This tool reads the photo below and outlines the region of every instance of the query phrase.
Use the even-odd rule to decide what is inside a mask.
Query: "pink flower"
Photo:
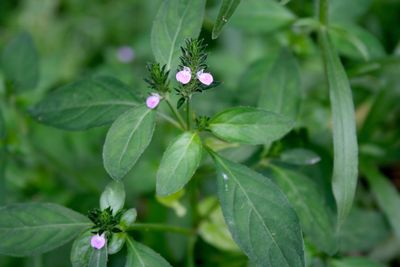
[[[106,239],[105,238],[104,233],[101,235],[97,234],[97,235],[92,236],[91,241],[91,246],[96,249],[100,249],[103,248],[106,243]]]
[[[199,81],[205,85],[207,85],[207,86],[213,83],[213,77],[210,73],[206,73],[202,71],[204,70],[199,70],[201,71],[198,71],[196,75]]]
[[[183,70],[180,71],[176,73],[176,80],[181,83],[184,84],[186,84],[190,82],[191,78],[191,71],[189,67],[183,67]]]
[[[161,98],[159,94],[155,93],[154,93],[146,99],[146,104],[149,109],[153,109],[157,107],[159,103]]]

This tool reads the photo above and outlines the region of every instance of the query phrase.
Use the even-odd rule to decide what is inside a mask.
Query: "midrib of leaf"
[[[125,145],[118,161],[118,165],[121,166],[122,159],[127,150],[130,143],[134,134],[138,128],[139,126],[147,115],[151,110],[149,108],[143,115],[135,126],[134,128],[131,132]]]
[[[270,230],[266,224],[265,224],[263,219],[261,215],[255,207],[253,203],[239,181],[238,181],[236,177],[219,158],[215,157],[219,162],[225,169],[228,173],[229,172],[234,179],[234,180],[241,190],[245,196],[249,203],[252,209],[255,213],[259,219],[262,223],[263,226],[271,238],[271,239],[274,243],[276,247],[278,247],[280,253],[285,260],[287,264],[289,264],[288,263],[284,254],[283,253],[282,249],[280,247],[277,243]]]
[[[143,259],[140,256],[140,255],[137,251],[131,240],[131,238],[127,238],[127,241],[135,255],[137,256],[137,258],[143,267],[145,267],[146,266],[144,262],[143,263]]]
[[[181,31],[183,19],[185,17],[190,5],[190,1],[188,1],[183,13],[179,21],[177,29],[172,40],[172,43],[168,59],[166,69],[169,70],[171,66],[172,59],[173,53],[175,50],[175,44],[180,31]],[[169,37],[169,33],[168,31],[168,35]],[[194,0],[197,1],[199,0]]]

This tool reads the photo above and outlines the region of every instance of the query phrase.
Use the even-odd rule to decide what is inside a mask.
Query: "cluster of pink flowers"
[[[190,68],[188,67],[183,67],[183,69],[177,72],[176,75],[176,80],[182,84],[187,84],[191,81],[192,77],[192,73]],[[211,85],[213,82],[213,76],[209,73],[203,71],[205,70],[201,70],[196,73],[196,75],[197,79],[203,84],[207,86]],[[152,93],[146,100],[146,104],[149,109],[155,109],[158,105],[160,103],[161,97],[160,95],[156,93]]]
[[[185,84],[189,83],[192,77],[192,73],[190,68],[188,67],[182,67],[184,68],[180,71],[176,73],[176,80],[181,83],[184,84]],[[196,75],[197,79],[203,84],[208,86],[213,83],[213,76],[209,73],[204,72],[204,70],[201,70],[196,73]]]

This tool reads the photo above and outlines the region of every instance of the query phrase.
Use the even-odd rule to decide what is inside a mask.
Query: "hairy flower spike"
[[[182,70],[176,73],[176,80],[181,83],[184,84],[186,84],[190,82],[191,78],[191,69],[188,67],[184,66]]]
[[[166,64],[161,67],[159,63],[151,63],[147,65],[147,68],[149,72],[149,78],[145,79],[151,89],[158,92],[168,92],[169,90],[169,80],[168,82],[169,71],[166,71]]]
[[[159,103],[161,98],[159,94],[155,93],[154,93],[146,99],[146,104],[149,109],[153,109],[157,107]]]
[[[105,246],[106,242],[105,235],[104,233],[100,235],[98,234],[92,236],[91,241],[91,246],[96,249],[101,249]]]
[[[203,84],[208,86],[212,84],[213,82],[213,76],[209,73],[205,73],[204,70],[199,70],[201,71],[198,71],[196,75],[198,80]]]

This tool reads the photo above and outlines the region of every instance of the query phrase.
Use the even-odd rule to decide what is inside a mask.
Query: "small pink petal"
[[[209,73],[204,73],[202,69],[201,71],[197,72],[197,77],[199,81],[205,85],[207,85],[207,86],[213,83],[213,76]]]
[[[91,246],[96,249],[100,249],[103,248],[106,243],[106,240],[104,236],[104,232],[102,235],[97,234],[97,235],[92,236],[91,241]]]
[[[153,94],[146,99],[146,104],[148,108],[153,109],[157,107],[160,101],[160,95],[153,93],[155,94]]]
[[[191,72],[190,68],[186,67],[184,67],[183,70],[180,71],[176,73],[176,80],[179,82],[183,84],[186,84],[190,82],[191,78]]]

